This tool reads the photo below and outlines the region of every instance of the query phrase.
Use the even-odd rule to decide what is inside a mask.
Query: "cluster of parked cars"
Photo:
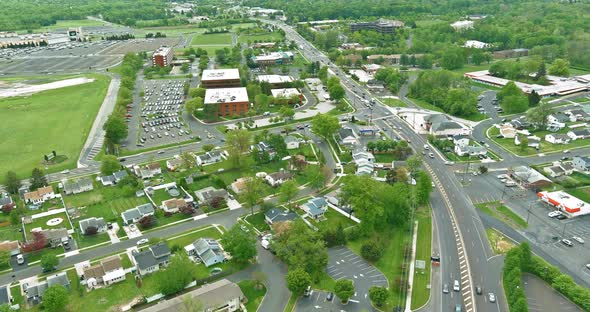
[[[580,244],[584,244],[585,241],[580,237],[578,236],[572,236],[571,240],[565,238],[560,241],[565,245],[569,247],[573,247],[573,243],[572,240],[577,242]]]

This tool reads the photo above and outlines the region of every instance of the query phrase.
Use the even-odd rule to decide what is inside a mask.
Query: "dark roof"
[[[7,285],[0,287],[0,305],[5,304],[11,304],[9,298],[9,290]]]
[[[152,253],[151,250],[143,250],[145,251],[134,253],[133,256],[134,258],[136,263],[140,270],[142,270],[158,265],[159,263]]]
[[[151,203],[145,203],[147,204],[143,204],[136,207],[142,215],[143,215],[155,212],[154,211],[154,209]]]
[[[89,188],[92,189],[93,187],[92,180],[89,178],[82,178],[77,181],[73,181],[69,180],[65,183],[64,184],[64,191],[67,193],[72,193],[76,191],[79,191],[85,188]]]
[[[582,129],[578,130],[572,130],[573,133],[577,136],[585,136],[590,135],[590,131],[587,129]]]
[[[70,282],[65,272],[61,272],[63,273],[59,273],[52,276],[47,277],[47,281],[48,287],[51,287],[57,285],[61,285],[67,288],[68,290],[70,287]]]
[[[348,128],[341,128],[338,132],[341,139],[343,139],[350,136],[354,137],[354,133],[352,129]]]
[[[103,218],[102,217],[98,218],[93,217],[91,218],[86,219],[79,221],[79,223],[80,227],[83,232],[86,232],[87,228],[91,227],[95,227],[96,229],[100,229],[100,228],[105,226],[106,224]]]
[[[121,171],[116,171],[118,172],[113,173],[113,177],[114,176],[116,180],[119,180],[127,176],[128,175],[127,171],[123,170],[119,170]]]
[[[150,247],[149,248],[157,259],[163,257],[168,256],[171,254],[171,250],[170,249],[165,243],[162,242]]]
[[[278,222],[291,221],[297,218],[299,216],[295,213],[290,211],[285,211],[281,209],[277,208],[273,208],[271,209],[265,213],[265,216],[273,222]]]
[[[7,197],[1,197],[0,200],[0,206],[5,206],[3,205],[11,204],[12,202],[12,198],[9,196],[5,196]]]

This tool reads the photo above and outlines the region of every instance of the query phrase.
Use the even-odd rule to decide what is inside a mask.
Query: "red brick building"
[[[221,116],[235,116],[244,115],[248,112],[249,106],[249,101],[247,91],[245,87],[238,87],[236,88],[229,88],[207,89],[206,92],[204,102],[206,111],[210,112],[210,114],[218,117]]]
[[[211,88],[227,88],[240,87],[241,85],[239,70],[237,69],[212,69],[214,70],[207,69],[209,70],[204,70],[201,79],[201,86],[208,89]]]
[[[152,58],[152,66],[156,66],[163,67],[171,65],[171,64],[173,60],[173,52],[172,48],[166,47],[161,47],[153,53]]]

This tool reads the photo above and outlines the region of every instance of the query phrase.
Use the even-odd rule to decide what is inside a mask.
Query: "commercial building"
[[[239,70],[237,69],[207,69],[203,71],[201,79],[201,83],[202,87],[207,88],[225,88],[240,87],[241,85]]]
[[[450,25],[451,27],[457,31],[461,31],[473,28],[474,26],[474,22],[469,20],[461,20],[463,21],[458,21],[451,24]]]
[[[368,22],[363,22],[351,23],[349,26],[351,32],[362,30],[373,30],[383,34],[388,33],[394,33],[395,29],[404,27],[404,23],[400,21],[394,20],[378,20],[380,21]]]
[[[212,115],[219,116],[228,116],[243,115],[247,113],[249,106],[249,101],[246,87],[238,87],[236,88],[207,89],[204,100],[205,110],[212,113]]]
[[[298,89],[294,88],[283,88],[281,89],[273,89],[272,88],[271,93],[274,98],[282,98],[289,99],[289,103],[292,104],[291,99],[295,96],[299,97],[299,102],[303,101],[303,96],[301,92]]]
[[[543,191],[536,194],[543,202],[555,207],[559,210],[566,214],[567,216],[572,217],[583,215],[590,213],[590,205],[584,201],[572,195],[562,191],[557,191],[551,192]]]
[[[273,87],[284,87],[293,82],[294,80],[291,76],[285,75],[258,75],[256,79],[260,82],[264,82],[268,83]]]
[[[279,65],[289,63],[294,60],[294,54],[291,52],[273,52],[263,55],[253,56],[252,61],[256,64],[260,66],[268,66]]]
[[[483,42],[475,40],[468,40],[464,43],[463,47],[468,48],[483,49],[491,47],[492,46],[488,43]]]
[[[493,53],[493,57],[497,59],[500,58],[514,58],[528,56],[530,50],[522,48],[516,48],[518,49],[514,49],[495,51]]]
[[[371,64],[377,63],[381,63],[395,65],[400,64],[402,54],[392,54],[388,55],[378,54],[374,54],[376,55],[371,55],[367,56],[367,62]],[[407,54],[409,60],[413,55],[415,59],[423,56],[423,54]]]
[[[172,48],[168,47],[161,47],[155,51],[152,56],[152,66],[156,66],[163,67],[168,66],[172,63],[173,59],[173,52]]]

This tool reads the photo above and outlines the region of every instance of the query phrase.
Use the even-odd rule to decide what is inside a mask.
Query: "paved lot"
[[[368,311],[376,311],[372,307],[368,307],[362,306],[358,303],[351,301],[345,305],[341,304],[339,299],[336,297],[331,301],[325,300],[329,292],[314,290],[309,297],[301,297],[297,302],[295,309],[295,311],[300,312],[322,311],[331,312],[336,312],[349,311],[353,312]]]
[[[558,293],[543,281],[535,276],[527,274],[523,274],[522,280],[524,284],[526,294],[529,308],[529,311],[534,312],[551,312],[555,311],[568,312],[577,312],[582,310]]]
[[[346,247],[332,248],[328,250],[329,259],[327,269],[327,273],[336,280],[343,279],[348,279],[353,280],[356,292],[349,304],[359,305],[359,309],[371,309],[370,300],[368,297],[368,291],[370,287],[375,286],[388,287],[388,283],[386,278],[379,270]]]
[[[157,49],[161,46],[174,46],[179,43],[180,39],[178,38],[153,38],[151,39],[135,39],[123,41],[120,41],[108,48],[100,52],[99,54],[104,55],[123,55],[127,53],[135,53],[145,51],[153,51]]]

